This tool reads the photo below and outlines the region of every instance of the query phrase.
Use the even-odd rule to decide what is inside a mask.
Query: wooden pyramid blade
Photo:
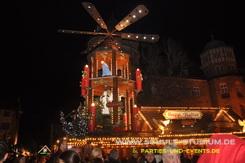
[[[122,21],[118,23],[115,27],[118,31],[120,31],[124,29],[135,22],[148,14],[148,9],[143,5],[138,5],[135,9],[128,14]]]
[[[160,37],[158,35],[152,34],[142,34],[128,33],[124,33],[120,36],[122,37],[120,38],[132,40],[145,42],[149,42],[154,43],[158,41]]]
[[[58,30],[58,32],[63,33],[79,34],[96,35],[107,35],[107,33],[95,32],[81,31],[72,30],[68,30],[60,29],[62,30]]]
[[[107,30],[108,28],[104,21],[95,7],[92,3],[88,2],[82,2],[83,7],[87,10],[87,11],[99,25],[102,29],[106,29]]]

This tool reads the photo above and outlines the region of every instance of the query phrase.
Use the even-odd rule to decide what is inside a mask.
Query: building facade
[[[18,110],[14,110],[0,109],[0,138],[5,140],[9,143],[14,145],[17,144],[18,138],[18,137],[19,119],[22,112],[23,111]]]
[[[237,114],[242,118],[245,118],[245,109],[244,107],[245,103],[244,92],[245,94],[243,77],[239,75],[233,47],[227,46],[223,41],[213,40],[206,44],[203,51],[200,55],[201,63],[201,68],[207,78],[201,79],[186,78],[168,77],[159,77],[152,80],[149,85],[144,84],[143,88],[144,92],[139,95],[139,102],[141,106],[155,106],[178,107],[229,107]]]

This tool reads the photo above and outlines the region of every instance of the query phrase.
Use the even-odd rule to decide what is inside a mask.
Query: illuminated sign
[[[45,145],[45,147],[44,145],[38,153],[41,154],[51,154],[52,153],[50,149]]]
[[[105,105],[108,107],[110,107],[119,106],[117,107],[123,106],[123,103],[121,102],[109,102]]]
[[[166,119],[201,119],[203,115],[201,112],[202,111],[194,110],[168,110],[164,111],[163,115],[165,118]]]

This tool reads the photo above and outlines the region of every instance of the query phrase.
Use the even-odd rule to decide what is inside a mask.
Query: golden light
[[[161,122],[166,126],[170,123],[170,120],[166,120],[164,121]]]
[[[242,132],[245,132],[245,120],[241,121],[242,120],[238,119],[238,122],[240,126],[243,126],[243,128]]]

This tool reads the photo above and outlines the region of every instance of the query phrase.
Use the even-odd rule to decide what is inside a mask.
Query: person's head
[[[45,163],[47,160],[45,155],[41,155],[38,159],[38,163]]]
[[[153,162],[155,158],[155,154],[153,153],[146,153],[145,156],[146,160],[147,158],[148,163],[152,163]]]
[[[66,151],[59,156],[59,162],[62,163],[80,163],[81,161],[77,153],[78,152],[76,152],[72,150],[67,150],[69,151]]]
[[[119,153],[116,149],[112,149],[110,152],[110,157],[116,159],[118,159]]]
[[[7,145],[4,141],[0,141],[0,163],[4,162],[7,158],[8,156],[8,150],[9,150]]]
[[[62,152],[66,151],[68,146],[67,145],[67,140],[61,140],[59,143],[59,148]]]
[[[26,160],[25,156],[21,155],[20,155],[15,159],[14,163],[25,163],[26,161]]]
[[[92,157],[95,158],[102,158],[102,151],[98,148],[96,148],[92,150]]]
[[[101,64],[104,64],[104,61],[101,61]]]
[[[180,160],[180,153],[179,153],[176,151],[173,150],[176,149],[178,150],[179,148],[175,145],[168,145],[164,147],[163,150],[163,151],[167,151],[162,153],[162,157],[163,163],[178,163],[182,162]]]
[[[138,153],[132,153],[133,154],[131,155],[137,159],[139,155]]]
[[[103,159],[99,158],[93,158],[91,162],[94,163],[104,163]]]
[[[72,150],[78,153],[82,152],[80,151],[82,150],[78,147],[73,147],[68,150]]]

